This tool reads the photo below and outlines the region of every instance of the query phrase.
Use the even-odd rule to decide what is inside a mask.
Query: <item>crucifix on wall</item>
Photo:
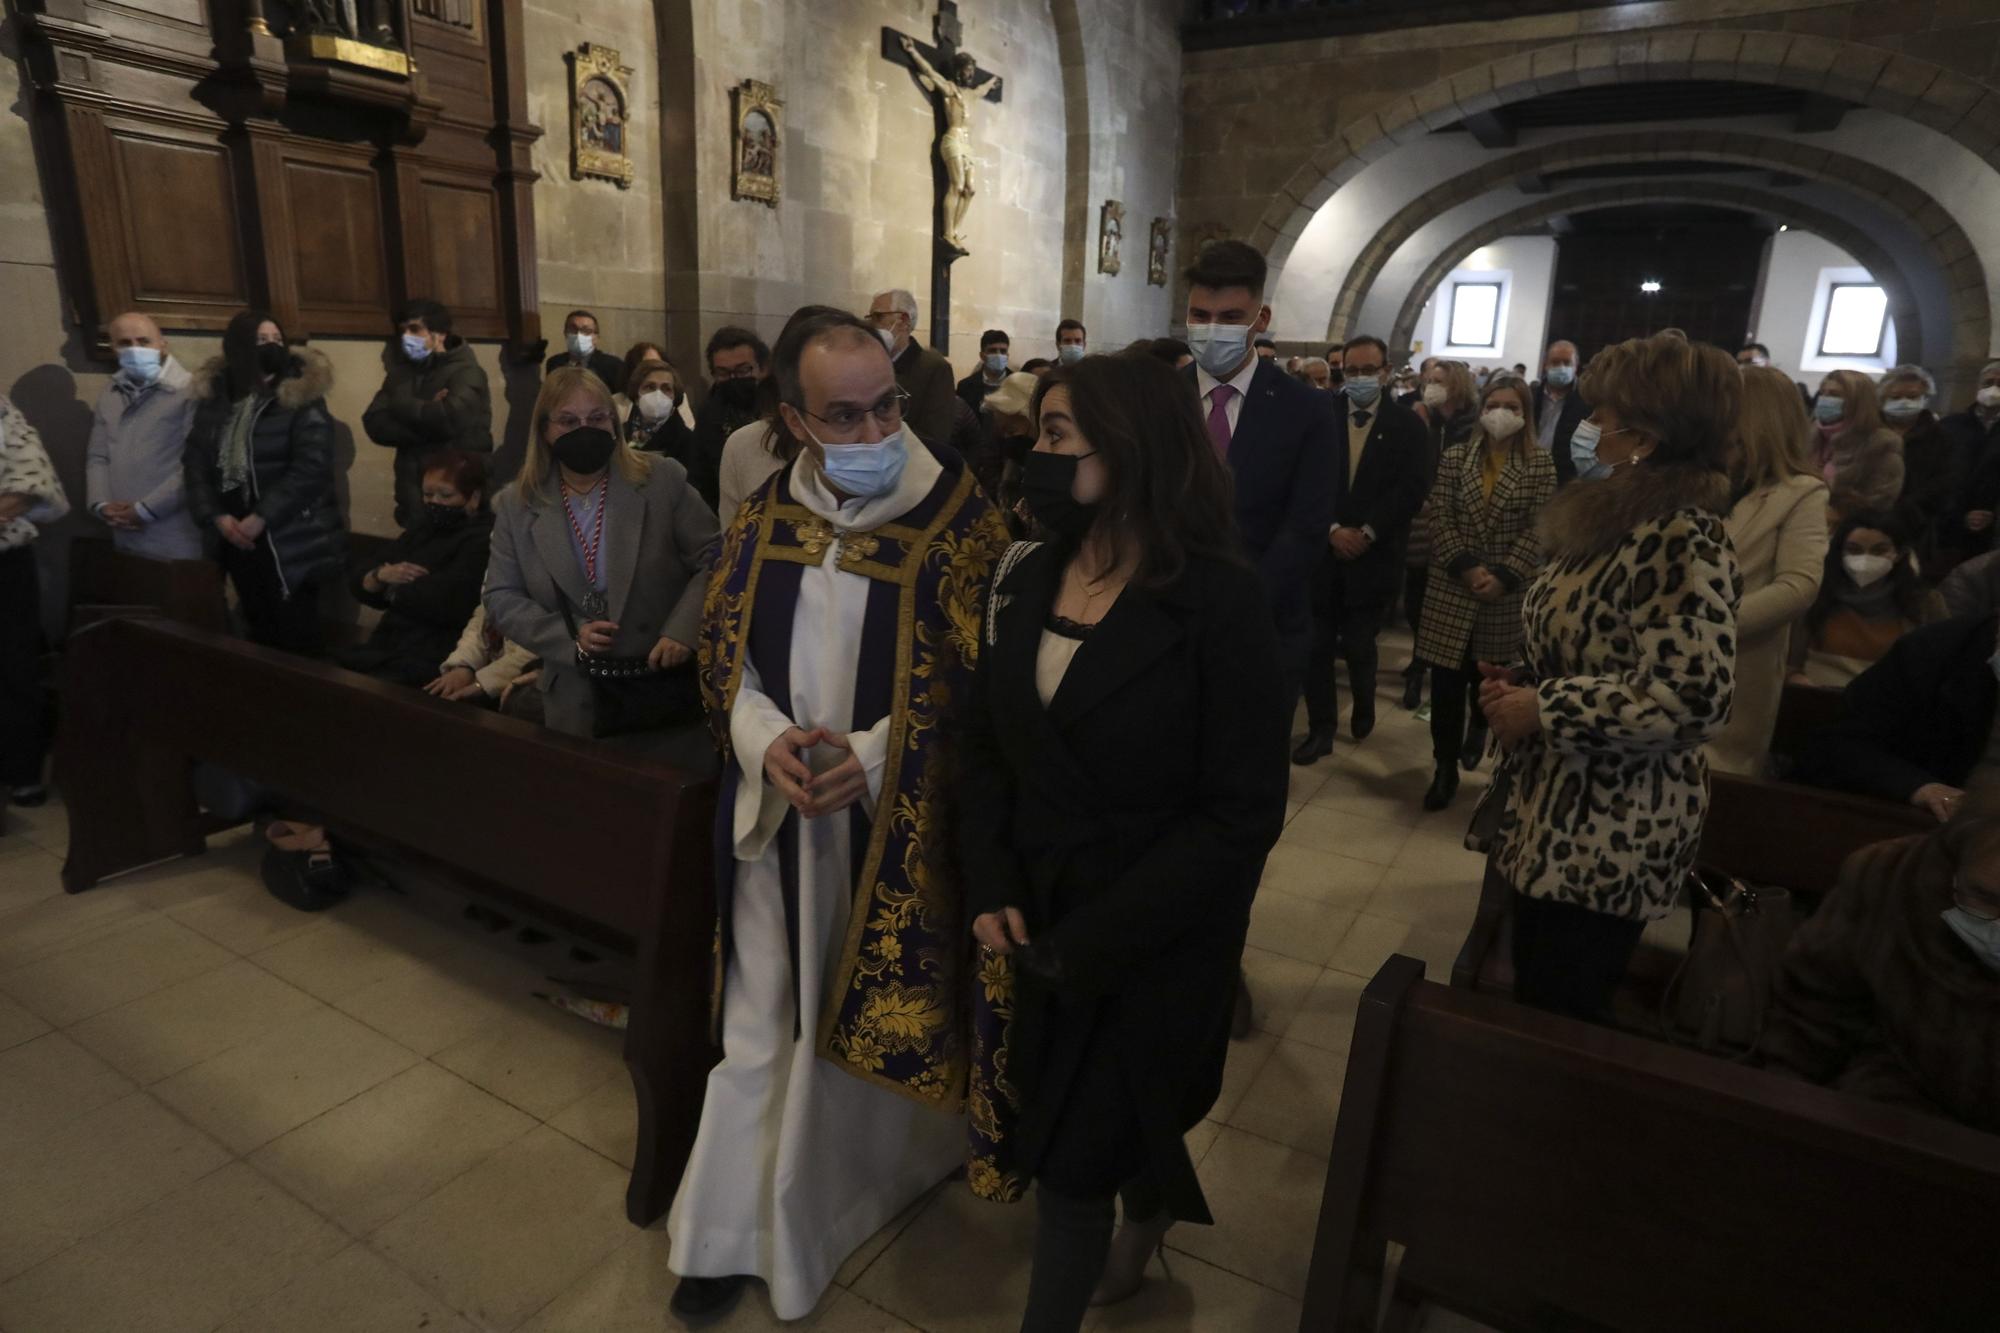
[[[980,69],[971,54],[960,49],[962,34],[956,0],[940,0],[934,23],[935,44],[927,45],[887,27],[882,30],[882,56],[906,67],[931,101],[938,122],[934,165],[934,245],[931,292],[931,342],[940,353],[948,353],[951,263],[966,254],[963,225],[976,189],[976,166],[971,147],[969,120],[972,103],[982,100],[998,103],[1002,97],[1000,77]]]

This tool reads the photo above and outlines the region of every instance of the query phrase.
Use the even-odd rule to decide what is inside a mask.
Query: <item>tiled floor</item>
[[[56,879],[68,830],[60,806],[16,813],[0,849],[0,1331],[26,1333],[143,1329],[151,1333],[389,1333],[406,1329],[610,1333],[671,1328],[665,1231],[632,1229],[621,1210],[635,1127],[617,1038],[530,998],[540,979],[527,967],[379,897],[359,896],[318,917],[293,912],[261,889],[248,837],[219,838],[209,856],[140,872],[73,898]],[[1283,1330],[1295,1327],[1357,996],[1390,952],[1414,953],[1442,978],[1472,917],[1480,863],[1459,844],[1484,775],[1471,775],[1451,812],[1426,816],[1418,804],[1430,776],[1428,731],[1391,698],[1401,678],[1385,670],[1376,734],[1293,776],[1288,825],[1259,892],[1248,959],[1259,1031],[1233,1048],[1222,1099],[1190,1139],[1217,1226],[1177,1228],[1169,1237],[1170,1271],[1128,1304],[1093,1314],[1089,1329]],[[829,1332],[1014,1329],[1025,1288],[1032,1211],[983,1204],[955,1185],[933,1192],[854,1256],[806,1327]],[[760,1292],[720,1328],[775,1327]],[[1385,664],[1404,661],[1408,639],[1385,635]],[[1465,1326],[1434,1314],[1431,1329]]]

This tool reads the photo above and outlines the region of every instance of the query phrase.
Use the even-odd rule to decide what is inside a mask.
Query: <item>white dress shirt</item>
[[[1228,381],[1219,380],[1197,364],[1197,382],[1200,401],[1199,408],[1204,424],[1213,408],[1212,392],[1218,385],[1226,382],[1237,391],[1230,398],[1226,409],[1232,440],[1246,396],[1261,360],[1253,353]]]

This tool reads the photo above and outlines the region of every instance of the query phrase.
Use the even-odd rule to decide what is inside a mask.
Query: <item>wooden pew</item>
[[[666,1211],[694,1141],[707,1073],[719,1055],[708,1039],[714,916],[712,873],[713,779],[614,747],[591,744],[497,715],[158,618],[116,618],[79,629],[65,652],[65,710],[56,759],[71,829],[63,884],[76,893],[126,869],[202,850],[202,829],[188,776],[192,761],[206,760],[275,788],[324,815],[333,830],[458,878],[486,896],[637,960],[625,1057],[639,1105],[637,1155],[627,1198],[628,1217],[642,1226]]]
[[[1419,1295],[1503,1329],[1606,1328],[1641,1333],[1699,1330],[1963,1330],[1995,1327],[1990,1227],[2000,1212],[2000,1136],[1423,981],[1420,961],[1391,957],[1367,988],[1357,1015],[1304,1302],[1300,1333],[1375,1329],[1388,1242],[1406,1244],[1394,1321],[1410,1318]]]
[[[206,560],[154,560],[119,552],[108,538],[78,538],[70,546],[69,603],[66,634],[109,616],[144,608],[181,622],[220,633],[228,628],[220,567]]]

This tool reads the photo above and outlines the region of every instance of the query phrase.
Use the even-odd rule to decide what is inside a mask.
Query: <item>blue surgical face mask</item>
[[[1085,354],[1084,344],[1062,344],[1058,350],[1059,360],[1065,364],[1073,363],[1082,359]]]
[[[140,385],[149,385],[158,379],[162,369],[163,355],[159,349],[149,347],[132,346],[118,349],[117,357],[121,370],[132,383]]]
[[[1589,419],[1577,424],[1571,439],[1570,447],[1577,481],[1602,480],[1613,475],[1614,465],[1605,463],[1597,458],[1596,449],[1601,436],[1601,428]]]
[[[1550,385],[1564,388],[1574,382],[1576,375],[1574,366],[1565,364],[1547,366],[1544,376],[1545,382]]]
[[[2000,920],[1989,920],[1978,918],[1955,905],[1941,913],[1943,921],[1988,969],[2000,972]]]
[[[1844,400],[1840,396],[1821,394],[1815,399],[1814,414],[1819,423],[1830,424],[1838,422],[1843,418],[1845,410]]]
[[[1251,325],[1190,324],[1188,331],[1188,345],[1198,364],[1212,376],[1220,377],[1236,370],[1242,364],[1251,334]]]
[[[573,330],[566,337],[566,346],[572,356],[587,359],[595,349],[595,338],[593,334]]]
[[[983,359],[984,368],[987,373],[998,375],[1006,370],[1009,356],[1004,352],[987,354]]]
[[[1351,403],[1360,408],[1370,408],[1377,402],[1382,390],[1380,381],[1372,378],[1345,381],[1344,390]]]
[[[1883,401],[1882,408],[1884,416],[1891,421],[1910,421],[1922,413],[1925,405],[1922,399],[1904,398],[1894,398]]]
[[[432,350],[425,335],[406,333],[401,336],[402,349],[409,360],[416,362],[422,362],[431,356]]]
[[[899,430],[874,443],[826,444],[813,437],[823,451],[824,459],[822,469],[827,481],[843,493],[858,498],[872,498],[891,493],[899,482],[907,460],[907,448],[904,433]]]

